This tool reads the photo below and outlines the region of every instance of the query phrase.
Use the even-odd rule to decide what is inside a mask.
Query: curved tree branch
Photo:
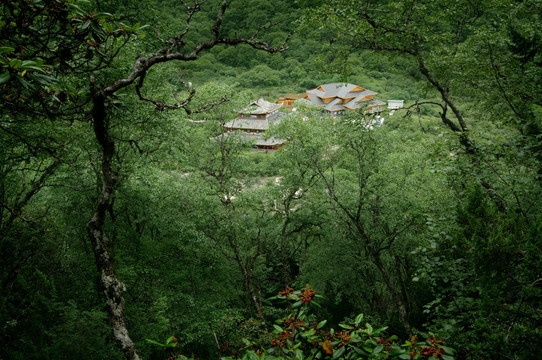
[[[148,70],[155,65],[172,61],[191,61],[196,60],[202,51],[210,49],[219,44],[237,45],[246,44],[254,48],[271,53],[287,50],[286,44],[287,38],[281,47],[275,48],[264,42],[256,39],[256,35],[267,26],[262,28],[249,38],[220,38],[220,30],[223,17],[229,1],[223,0],[218,11],[215,23],[212,28],[212,36],[206,41],[198,43],[190,52],[181,52],[179,48],[183,48],[185,44],[183,38],[190,30],[190,22],[194,14],[200,10],[200,6],[204,1],[194,0],[194,7],[187,6],[183,0],[187,15],[184,29],[170,40],[165,42],[168,46],[148,56],[138,56],[133,65],[132,69],[126,77],[115,80],[100,88],[96,87],[93,74],[90,78],[92,105],[91,115],[93,122],[94,135],[101,148],[101,167],[102,187],[94,208],[91,218],[86,226],[93,249],[102,287],[107,305],[110,325],[113,331],[114,337],[127,359],[136,360],[141,359],[134,344],[129,335],[124,315],[125,305],[123,294],[126,289],[116,274],[112,257],[109,246],[109,239],[104,230],[107,213],[111,210],[113,198],[118,180],[114,167],[114,161],[116,153],[115,144],[115,139],[110,133],[108,114],[105,105],[108,99],[118,91],[135,83],[135,90],[140,100],[152,103],[157,109],[183,109],[188,113],[201,112],[228,100],[225,96],[213,103],[206,104],[195,110],[191,110],[188,106],[197,92],[189,86],[185,85],[189,93],[186,98],[181,99],[174,93],[177,104],[171,104],[145,96],[142,92]]]

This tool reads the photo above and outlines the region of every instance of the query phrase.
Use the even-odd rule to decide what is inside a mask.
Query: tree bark
[[[120,90],[134,84],[136,92],[141,100],[150,102],[158,109],[183,109],[188,113],[199,112],[226,101],[224,98],[215,103],[208,104],[194,111],[187,107],[195,94],[195,89],[189,89],[189,94],[187,98],[181,100],[176,98],[177,104],[168,104],[162,101],[145,97],[141,91],[144,84],[145,77],[148,70],[155,65],[172,61],[191,61],[196,60],[202,51],[210,49],[219,44],[237,45],[246,44],[253,48],[271,53],[287,50],[286,41],[290,39],[288,35],[281,47],[275,48],[265,42],[255,39],[259,32],[270,27],[265,25],[258,29],[250,38],[224,38],[219,36],[223,17],[228,4],[228,0],[222,0],[212,30],[212,34],[208,40],[200,42],[189,51],[179,51],[180,48],[185,48],[184,36],[191,30],[190,23],[193,15],[201,10],[201,2],[197,1],[193,7],[185,6],[187,16],[184,30],[168,41],[163,42],[166,46],[149,56],[138,56],[129,74],[125,77],[111,82],[100,89],[95,88],[94,75],[91,73],[90,82],[92,97],[92,116],[94,134],[102,150],[101,174],[103,182],[101,192],[95,205],[91,219],[86,226],[93,249],[103,291],[105,296],[109,317],[109,324],[112,328],[114,337],[121,347],[126,359],[137,360],[141,359],[128,333],[124,316],[125,304],[123,296],[126,287],[118,278],[114,270],[114,266],[109,247],[109,240],[103,229],[107,212],[111,209],[111,203],[117,181],[117,177],[113,169],[113,162],[115,154],[115,142],[108,132],[105,104],[107,99]],[[256,296],[251,296],[256,304],[259,315],[263,319],[261,303]],[[247,284],[254,294],[254,285],[250,282]]]
[[[291,286],[292,279],[290,271],[288,264],[288,261],[286,253],[286,248],[287,228],[290,222],[289,210],[290,202],[288,198],[285,202],[285,209],[284,213],[285,219],[281,231],[281,256],[283,275],[283,279],[285,287]]]
[[[370,250],[374,263],[379,270],[382,276],[382,278],[390,294],[398,312],[399,319],[405,330],[409,335],[411,332],[411,328],[408,319],[407,312],[407,308],[404,302],[399,293],[392,282],[392,280],[387,268],[383,263],[379,253]]]
[[[126,358],[132,360],[139,360],[140,357],[133,342],[128,333],[124,316],[125,304],[123,294],[126,289],[124,284],[119,280],[114,270],[114,266],[109,247],[109,240],[103,229],[107,212],[111,205],[111,201],[117,181],[117,177],[113,169],[113,159],[115,151],[114,139],[109,134],[106,124],[105,97],[100,95],[95,95],[93,99],[93,108],[92,113],[94,133],[102,149],[102,160],[101,169],[103,180],[102,189],[94,208],[91,219],[86,225],[94,253],[96,263],[100,277],[100,282],[105,298],[109,319],[109,324],[113,331],[114,338],[120,346]]]
[[[239,250],[233,239],[229,238],[228,240],[231,247],[234,253],[235,257],[242,272],[244,280],[246,293],[250,299],[255,309],[257,318],[264,322],[265,322],[265,318],[263,312],[262,302],[261,297],[261,291],[257,291],[253,282],[254,278],[253,273],[253,265],[255,258],[250,258],[248,266],[244,263]]]

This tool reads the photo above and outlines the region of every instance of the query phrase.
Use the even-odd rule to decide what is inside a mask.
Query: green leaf
[[[249,351],[244,355],[242,359],[245,360],[259,360],[259,358],[257,354],[253,351]]]
[[[295,352],[295,356],[296,360],[302,360],[304,359],[303,354],[303,353],[300,349],[296,349]]]
[[[297,308],[301,306],[302,305],[302,301],[300,301],[302,300],[298,301],[292,305],[292,308]]]
[[[449,355],[441,354],[441,358],[444,360],[455,360],[455,358],[454,357]]]
[[[22,64],[23,63],[22,60],[18,59],[11,59],[9,63],[9,66],[15,69],[18,69]]]
[[[284,330],[279,326],[275,324],[273,326],[275,330],[282,333]]]
[[[406,350],[396,347],[392,347],[392,349],[389,354],[393,357],[401,355],[406,353]]]
[[[17,79],[22,86],[26,89],[28,90],[30,87],[29,83],[22,78],[23,77],[18,77]]]
[[[376,346],[373,350],[372,354],[375,355],[381,353],[383,349],[383,345],[381,344],[380,344]]]
[[[358,354],[360,355],[367,356],[368,354],[367,352],[362,349],[357,347],[353,347],[354,351]]]
[[[95,23],[91,23],[91,27],[94,33],[95,34],[102,39],[105,38],[106,34],[106,33],[103,28],[99,26],[99,25]]]
[[[22,61],[21,67],[25,67],[37,65],[37,63],[35,61],[31,60],[26,60]]]
[[[45,73],[45,70],[39,67],[35,66],[24,66],[24,64],[21,68],[21,69],[37,71],[44,73]]]
[[[341,357],[344,354],[345,350],[345,346],[343,346],[336,350],[333,354],[333,359],[337,359]]]
[[[113,33],[115,29],[114,29],[113,25],[107,22],[104,22],[103,25],[104,29],[109,33]]]
[[[346,329],[351,329],[351,330],[355,329],[355,328],[349,325],[345,324],[339,324],[340,327]]]
[[[0,76],[0,85],[8,82],[11,76],[8,71],[7,73],[6,71],[6,73],[1,73]]]
[[[83,24],[78,27],[82,30],[88,29],[87,28],[90,26],[91,22],[90,20],[86,20]]]
[[[50,76],[39,74],[30,74],[29,77],[33,80],[37,82],[42,85],[47,85],[49,84],[57,81],[56,79]]]
[[[358,326],[360,325],[363,320],[364,316],[363,314],[360,314],[356,316],[355,321],[355,325]]]
[[[5,54],[13,52],[15,49],[11,47],[0,47],[0,54]]]
[[[145,339],[146,341],[155,345],[157,345],[161,347],[163,347],[167,346],[163,344],[151,339]]]
[[[318,322],[317,329],[321,329],[327,322],[327,320],[325,320],[321,321],[319,324]]]

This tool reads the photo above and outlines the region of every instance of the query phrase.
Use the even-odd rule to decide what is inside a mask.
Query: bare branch
[[[141,90],[144,81],[145,75],[142,75],[139,80],[135,87],[136,88],[136,92],[140,100],[149,102],[153,104],[157,109],[161,111],[166,110],[171,110],[184,109],[187,114],[200,113],[209,110],[214,107],[229,100],[225,94],[220,100],[210,103],[208,103],[195,110],[191,110],[188,106],[196,94],[196,90],[193,88],[191,83],[186,83],[181,79],[178,80],[182,83],[189,93],[187,97],[183,99],[180,99],[178,93],[173,93],[174,97],[178,104],[169,104],[164,102],[160,100],[154,99],[149,98],[142,95]]]
[[[93,191],[96,189],[94,187],[88,188],[81,188],[76,186],[65,184],[49,184],[43,187],[59,187],[66,188],[79,192],[88,192]]]

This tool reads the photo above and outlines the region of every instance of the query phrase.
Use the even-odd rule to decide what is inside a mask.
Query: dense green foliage
[[[292,288],[288,287],[270,300],[280,300],[287,305],[290,313],[286,317],[276,320],[271,330],[256,326],[254,322],[242,323],[241,327],[251,335],[246,336],[235,348],[227,347],[230,352],[235,352],[234,356],[220,357],[226,360],[241,358],[245,360],[274,359],[374,359],[436,359],[453,360],[454,349],[444,346],[443,339],[437,338],[432,334],[425,335],[425,339],[419,339],[416,334],[401,344],[395,335],[385,338],[386,327],[376,329],[370,324],[364,321],[364,314],[358,314],[354,320],[338,324],[341,330],[327,329],[327,320],[317,322],[310,309],[320,308],[320,304],[315,300],[322,297],[307,285],[304,289],[296,291]],[[163,343],[154,340],[146,339],[151,343],[167,349],[173,354],[170,358],[186,359],[187,357],[177,353],[178,339],[172,336]]]
[[[440,338],[455,351],[455,359],[538,359],[542,341],[542,32],[540,1],[351,0],[301,1],[236,0],[230,2],[222,20],[221,36],[250,38],[254,33],[273,46],[281,46],[289,34],[288,51],[269,53],[244,44],[219,44],[200,53],[197,61],[161,62],[145,73],[145,88],[135,83],[111,94],[105,103],[107,132],[114,141],[114,191],[107,207],[103,226],[115,264],[114,271],[125,285],[126,325],[143,359],[166,359],[174,353],[201,359],[224,357],[345,358],[449,358],[451,351],[442,353]],[[95,137],[95,90],[129,74],[139,54],[150,54],[184,29],[188,10],[177,0],[147,1],[17,0],[0,4],[0,283],[0,359],[122,359],[123,353],[114,340],[87,227],[104,185],[102,140]],[[273,102],[281,95],[341,80],[377,91],[379,99],[404,99],[408,108],[385,117],[384,125],[372,128],[373,118],[360,112],[334,118],[308,108],[291,112],[270,132],[289,141],[282,150],[267,154],[256,152],[238,136],[220,137],[221,125],[258,96]],[[208,0],[194,16],[180,50],[190,49],[211,36],[221,0]],[[304,288],[307,283],[322,296],[312,313],[277,301],[277,294],[285,288]],[[203,113],[174,112],[140,99],[148,96],[169,104],[188,96],[191,109],[204,109]],[[279,300],[296,300],[298,293],[278,295]],[[415,346],[414,336],[429,342]],[[400,345],[392,334],[409,341]]]

